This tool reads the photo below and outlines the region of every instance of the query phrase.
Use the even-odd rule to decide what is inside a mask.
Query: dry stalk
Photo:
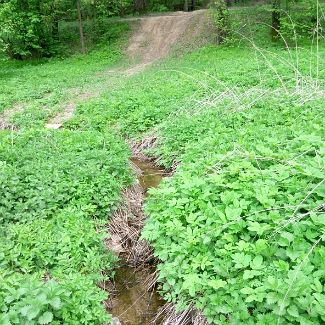
[[[179,312],[178,313],[174,304],[169,302],[159,309],[158,313],[151,323],[153,324],[172,325],[207,325],[209,324],[201,312],[196,309],[193,305],[190,305],[187,310]]]
[[[123,193],[123,205],[113,213],[110,223],[108,227],[111,235],[107,242],[107,247],[118,255],[123,253],[128,264],[132,266],[136,266],[149,261],[153,258],[151,249],[147,242],[139,238],[143,227],[145,218],[142,205],[144,198],[143,190],[139,184],[136,184],[126,189]]]
[[[134,158],[139,159],[144,161],[148,161],[149,159],[145,154],[144,152],[149,149],[155,148],[157,143],[157,136],[154,134],[153,134],[146,136],[143,140],[139,141],[131,140],[128,141],[130,147]]]

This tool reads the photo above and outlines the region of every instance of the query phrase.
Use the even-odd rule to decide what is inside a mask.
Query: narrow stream
[[[113,325],[149,325],[159,309],[164,303],[157,292],[155,290],[148,292],[146,283],[145,283],[149,276],[155,271],[154,267],[147,265],[139,268],[135,268],[127,265],[123,265],[123,260],[121,260],[122,265],[118,268],[114,279],[116,294],[112,300],[112,307],[111,312],[114,318]],[[142,175],[138,179],[145,195],[149,188],[158,186],[163,177],[164,172],[149,162],[136,159],[132,159],[132,162],[142,171]]]

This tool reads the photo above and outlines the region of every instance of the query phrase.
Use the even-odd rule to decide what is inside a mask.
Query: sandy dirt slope
[[[192,12],[178,12],[171,14],[155,16],[147,16],[139,18],[135,18],[121,19],[121,21],[130,21],[133,29],[126,52],[131,62],[129,66],[122,68],[116,68],[110,69],[104,73],[110,75],[123,75],[127,77],[139,73],[152,63],[169,55],[171,51],[185,47],[193,48],[201,46],[211,41],[211,23],[206,9]],[[47,128],[60,128],[64,122],[68,120],[73,116],[76,106],[77,101],[83,101],[96,96],[89,94],[83,98],[82,94],[64,106],[64,110],[59,114],[51,119],[46,125]]]
[[[208,40],[206,31],[209,27],[209,22],[207,10],[199,10],[192,12],[178,12],[170,15],[150,16],[139,18],[139,25],[136,24],[127,49],[127,53],[131,60],[138,61],[146,64],[167,56],[172,49],[185,45],[190,45],[190,43],[198,43],[201,45]]]

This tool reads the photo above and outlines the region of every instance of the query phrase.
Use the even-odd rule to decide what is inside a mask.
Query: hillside
[[[0,130],[0,281],[0,324],[130,324],[196,325],[217,324],[302,325],[323,324],[325,320],[324,258],[325,138],[324,117],[325,77],[325,47],[321,37],[314,43],[301,36],[298,43],[270,42],[268,25],[256,23],[270,21],[269,6],[253,6],[229,10],[231,31],[224,44],[217,46],[210,10],[114,19],[108,23],[116,27],[114,39],[83,55],[26,61],[1,59]]]

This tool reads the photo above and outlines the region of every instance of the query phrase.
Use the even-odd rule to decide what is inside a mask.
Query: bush
[[[55,42],[51,34],[51,26],[48,22],[48,16],[49,12],[41,11],[38,7],[37,2],[33,1],[27,1],[23,4],[18,1],[9,1],[0,4],[0,19],[1,23],[0,38],[0,45],[2,45],[2,50],[8,54],[10,58],[21,59],[34,57],[51,56],[53,53]],[[45,3],[43,7],[48,9]]]
[[[107,293],[98,287],[98,282],[107,280],[117,259],[106,248],[104,242],[108,232],[104,226],[110,211],[119,203],[120,191],[132,181],[129,165],[129,152],[125,144],[114,136],[93,131],[85,132],[30,130],[23,132],[11,133],[3,131],[0,135],[0,219],[1,223],[0,234],[0,282],[0,324],[72,324],[101,324],[110,322],[111,317],[106,313],[103,302],[107,297]]]
[[[106,298],[106,293],[96,286],[91,279],[83,275],[68,275],[59,281],[52,279],[46,281],[41,279],[42,274],[34,274],[30,275],[15,273],[11,273],[10,276],[4,277],[0,274],[1,285],[0,292],[0,323],[4,325],[17,324],[25,325],[42,324],[69,324],[73,325],[82,324],[94,324],[99,325],[109,322],[111,318],[105,311],[101,302]]]
[[[121,189],[131,182],[128,166],[128,151],[126,146],[111,135],[102,135],[96,132],[75,133],[67,131],[52,132],[42,131],[27,131],[16,135],[5,133],[0,133],[0,159],[1,165],[0,184],[0,219],[2,223],[12,222],[51,217],[66,206],[75,207],[80,209],[93,217],[105,218],[118,201]]]
[[[210,5],[212,17],[213,17],[214,23],[216,27],[216,42],[217,44],[221,44],[224,42],[228,35],[230,31],[230,26],[229,13],[226,4],[224,0],[214,0]]]

